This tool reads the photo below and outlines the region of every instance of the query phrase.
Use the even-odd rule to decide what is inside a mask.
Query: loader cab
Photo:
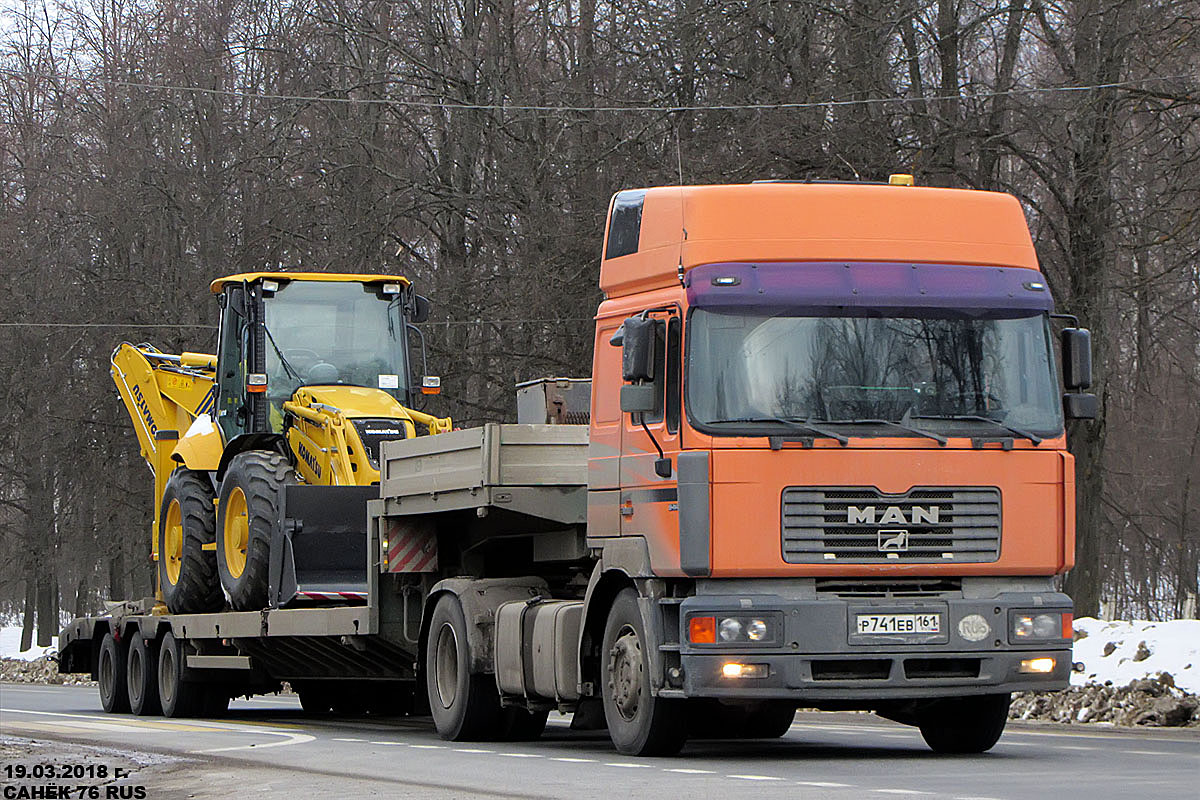
[[[427,314],[427,302],[415,296],[407,279],[393,276],[348,276],[318,273],[262,273],[224,278],[213,284],[221,309],[218,355],[216,421],[226,442],[241,434],[283,432],[282,405],[302,386],[358,386],[384,391],[404,406],[411,406],[416,393],[409,359],[410,325]]]

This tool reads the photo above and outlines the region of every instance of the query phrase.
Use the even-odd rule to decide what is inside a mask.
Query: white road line
[[[254,744],[189,751],[194,754],[201,754],[227,752],[246,750],[257,750],[303,743],[316,740],[315,736],[304,734],[276,733],[274,735],[289,737],[287,741],[271,742],[263,744]]]
[[[360,738],[344,737],[335,737],[331,740],[335,741],[346,742],[364,742],[368,740],[365,740]]]
[[[489,753],[493,753],[494,751],[486,749],[466,748],[453,748],[455,752],[468,753],[480,754]]]
[[[782,778],[772,776],[737,774],[731,774],[724,777],[729,778],[756,781],[780,781]]]
[[[421,744],[410,744],[409,747],[416,749],[446,749],[446,747],[441,745]]]
[[[668,768],[663,770],[666,772],[686,774],[715,774],[715,771],[711,770],[687,768]]]
[[[992,797],[976,796],[961,796],[959,797],[955,797],[954,800],[998,800],[1000,799]]]
[[[1170,756],[1175,754],[1159,751],[1130,750],[1126,750],[1122,753],[1128,754],[1162,756]]]
[[[650,765],[630,762],[608,762],[603,764],[605,766],[623,768],[649,768]]]
[[[907,789],[900,789],[880,788],[871,790],[877,793],[881,793],[901,795],[927,795],[932,793],[923,791]]]
[[[497,755],[504,757],[521,758],[543,758],[543,756],[538,754],[524,753],[498,753]]]
[[[1054,747],[1054,749],[1064,750],[1085,751],[1093,751],[1099,749],[1099,748],[1087,746],[1059,745]]]
[[[371,741],[370,744],[377,745],[403,746],[407,746],[407,743],[402,742],[390,741]]]
[[[549,760],[571,763],[595,763],[596,759],[569,757],[553,757]]]
[[[813,781],[797,781],[797,784],[807,786],[823,788],[853,788],[853,785],[849,784],[835,782]]]

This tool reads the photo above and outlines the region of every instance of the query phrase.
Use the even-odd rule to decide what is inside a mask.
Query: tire
[[[167,632],[161,642],[158,655],[158,692],[163,716],[171,718],[190,717],[196,716],[201,712],[204,699],[204,685],[183,680],[183,670],[186,659],[186,653],[182,644],[171,632]]]
[[[105,634],[102,640],[98,658],[97,669],[98,687],[103,710],[108,713],[129,713],[130,709],[127,680],[127,649],[114,639],[114,635],[110,632]]]
[[[316,682],[307,682],[293,687],[298,695],[303,710],[310,715],[327,714],[332,710],[333,702],[332,692],[327,685]]]
[[[207,474],[180,468],[171,474],[164,491],[158,529],[158,579],[163,601],[172,613],[202,613],[222,610],[224,602],[217,570],[216,553],[203,547],[215,543],[214,493]]]
[[[938,699],[917,711],[918,725],[923,738],[931,749],[941,754],[978,754],[988,751],[997,743],[1006,725],[1011,698],[1011,693]]]
[[[499,696],[493,676],[484,674],[471,674],[466,621],[459,599],[451,594],[444,594],[437,601],[431,619],[425,651],[424,670],[430,708],[440,738],[452,741],[473,741],[494,739],[499,734],[502,720]]]
[[[621,753],[638,756],[671,755],[679,752],[687,738],[686,707],[682,701],[653,697],[646,654],[654,645],[646,635],[635,589],[627,588],[618,594],[610,608],[604,632],[601,659],[601,679],[603,704],[610,737],[615,748]]]
[[[271,542],[280,522],[279,515],[284,485],[295,482],[295,473],[286,458],[277,453],[264,451],[247,451],[234,457],[222,480],[216,521],[217,541],[217,565],[222,587],[235,610],[261,610],[269,604],[268,580]]]
[[[149,716],[161,714],[161,708],[158,695],[157,654],[153,641],[147,640],[139,630],[131,638],[127,655],[127,690],[132,713],[139,716]]]
[[[769,701],[764,702],[749,710],[744,721],[742,734],[744,738],[779,738],[783,736],[789,731],[796,714],[796,707],[790,703]]]

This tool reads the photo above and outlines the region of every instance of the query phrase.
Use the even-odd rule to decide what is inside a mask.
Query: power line
[[[46,322],[0,322],[0,327],[13,328],[55,328],[66,329],[95,328],[118,329],[173,329],[186,328],[217,331],[217,326],[213,325],[178,323],[68,323]],[[578,318],[490,319],[429,321],[418,324],[428,326],[487,325],[508,325],[574,323],[592,322],[594,318]]]
[[[573,113],[664,113],[687,112],[800,110],[863,105],[879,105],[978,100],[1006,96],[1078,92],[1140,86],[1156,81],[1184,80],[1197,77],[1192,75],[1159,76],[1096,84],[1024,88],[963,94],[908,97],[901,96],[853,99],[834,99],[800,102],[697,105],[660,105],[640,104],[611,106],[587,106],[463,103],[450,98],[427,100],[396,98],[362,98],[264,93],[181,85],[125,81],[94,76],[52,75],[30,71],[0,68],[0,73],[12,77],[75,81],[84,84],[95,84],[152,91],[179,92],[250,99],[356,105],[372,104],[433,110],[462,110]],[[335,91],[351,91],[349,86]]]

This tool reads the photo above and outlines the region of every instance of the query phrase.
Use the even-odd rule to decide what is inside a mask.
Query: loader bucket
[[[271,549],[270,586],[271,606],[278,607],[306,600],[365,602],[367,589],[367,502],[380,496],[378,486],[324,486],[290,485],[285,487],[281,518]]]

